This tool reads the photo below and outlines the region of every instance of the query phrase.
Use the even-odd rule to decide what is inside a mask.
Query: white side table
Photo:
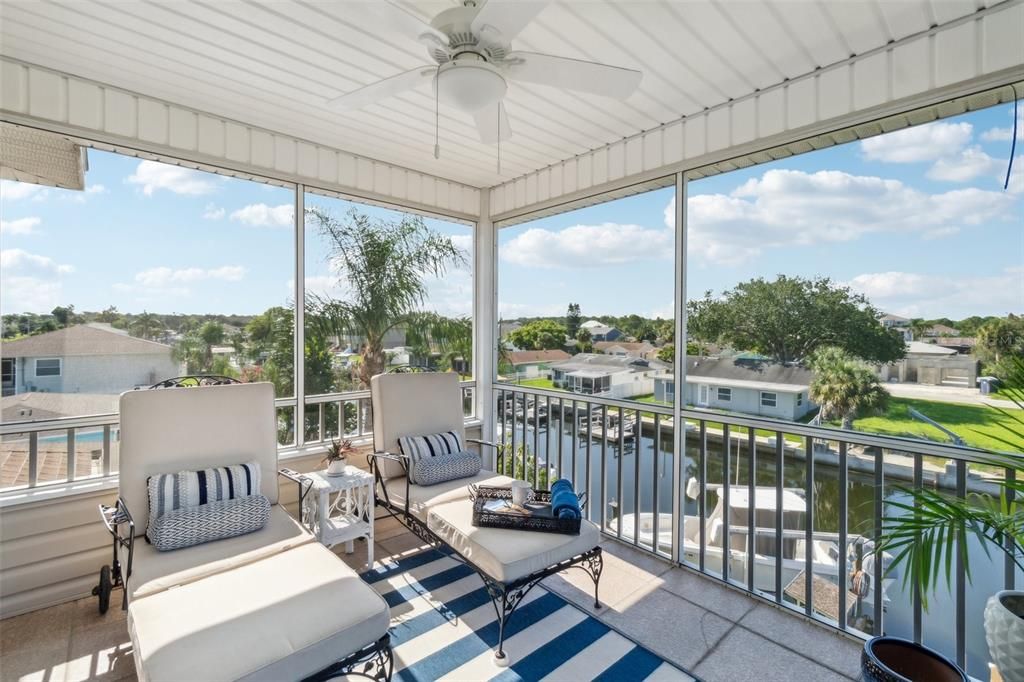
[[[342,542],[346,542],[346,554],[354,551],[354,540],[360,537],[367,538],[367,566],[372,568],[373,560],[374,477],[370,473],[349,465],[344,474],[337,476],[328,476],[325,471],[316,471],[302,475],[313,483],[306,497],[302,516],[303,520],[321,543],[330,548]]]

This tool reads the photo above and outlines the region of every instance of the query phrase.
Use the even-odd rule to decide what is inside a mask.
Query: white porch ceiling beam
[[[357,200],[400,207],[417,212],[475,222],[480,208],[480,189],[470,186],[246,124],[5,57],[0,57],[0,121],[61,133],[95,147],[180,159],[200,167],[224,169],[332,191]]]
[[[673,173],[706,166],[927,106],[1022,80],[1024,76],[1024,2],[1012,0],[979,11],[834,64],[582,154],[493,187],[490,194],[491,217],[496,224],[509,224],[528,214],[559,211],[558,207],[577,203],[588,197],[624,191],[629,186],[650,184]]]

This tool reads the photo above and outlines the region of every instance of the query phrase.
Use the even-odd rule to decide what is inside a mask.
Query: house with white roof
[[[590,320],[581,324],[581,328],[586,329],[591,335],[593,343],[614,341],[623,337],[623,333],[619,330],[596,320]]]

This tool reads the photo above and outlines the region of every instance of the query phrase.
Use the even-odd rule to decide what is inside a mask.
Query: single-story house
[[[513,368],[518,379],[525,379],[551,376],[550,363],[571,359],[571,355],[565,351],[560,349],[546,350],[514,351],[507,353],[506,357]]]
[[[606,355],[621,356],[625,356],[644,359],[655,359],[658,349],[648,342],[643,342],[603,341],[594,343],[594,351]]]
[[[581,324],[581,328],[586,329],[590,334],[593,342],[601,342],[614,341],[623,337],[623,333],[619,330],[596,320],[590,320]]]
[[[739,360],[732,358],[693,357],[687,359],[684,404],[693,406],[712,408],[753,415],[796,421],[816,407],[809,398],[809,389],[814,373],[803,366],[756,360]],[[657,401],[670,402],[674,400],[675,383],[673,375],[666,375],[654,378],[654,396]]]
[[[924,336],[929,337],[955,337],[960,335],[960,331],[947,325],[939,324],[935,324],[925,331]]]
[[[589,395],[599,395],[615,398],[629,398],[653,393],[654,378],[669,371],[671,366],[661,361],[593,353],[580,353],[566,360],[550,364],[554,386],[573,392]]]
[[[911,341],[906,346],[905,357],[898,361],[884,365],[879,368],[879,375],[882,381],[931,385],[941,385],[964,388],[974,388],[977,384],[979,362],[970,355],[961,355],[957,349],[934,343]]]
[[[109,330],[87,325],[75,325],[63,329],[4,342],[0,346],[3,370],[3,396],[31,392],[114,394],[177,376],[182,373],[182,365],[173,359],[171,346],[130,336],[118,330]]]
[[[934,343],[940,347],[955,350],[958,354],[967,355],[971,353],[977,343],[977,337],[943,336],[935,339]]]

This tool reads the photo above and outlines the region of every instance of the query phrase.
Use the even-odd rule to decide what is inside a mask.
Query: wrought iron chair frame
[[[423,522],[409,511],[409,479],[405,477],[405,503],[401,507],[391,502],[387,489],[387,483],[376,464],[379,458],[398,462],[406,466],[409,458],[401,453],[377,452],[367,455],[368,463],[383,494],[383,498],[375,496],[376,505],[383,507],[388,514],[433,548],[440,550],[469,567],[480,576],[494,607],[498,621],[499,633],[494,655],[496,660],[503,661],[506,657],[503,647],[506,626],[508,621],[530,591],[545,578],[570,568],[579,568],[589,575],[594,583],[594,609],[600,609],[602,605],[599,600],[599,583],[603,568],[602,548],[598,546],[546,568],[508,582],[498,581],[473,562],[453,549]],[[467,442],[497,448],[497,444],[477,439],[467,438]]]

